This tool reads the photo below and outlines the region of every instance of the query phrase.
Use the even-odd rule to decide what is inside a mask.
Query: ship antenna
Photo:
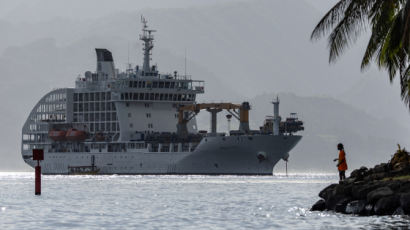
[[[184,62],[184,66],[185,72],[184,73],[186,79],[187,76],[187,56],[186,47],[185,49],[185,53]]]
[[[157,31],[155,30],[148,29],[147,21],[141,14],[141,22],[143,25],[142,33],[140,36],[140,40],[144,41],[143,42],[144,59],[143,64],[143,70],[145,73],[150,72],[151,72],[150,63],[151,57],[150,59],[151,51],[154,47],[153,43],[154,37],[152,34],[152,33]]]

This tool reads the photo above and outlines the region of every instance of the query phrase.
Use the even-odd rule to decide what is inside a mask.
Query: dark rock
[[[326,208],[326,204],[324,200],[322,199],[318,201],[312,206],[311,211],[324,211]]]
[[[400,184],[400,189],[399,187],[398,192],[402,193],[406,193],[410,192],[410,182],[404,182]]]
[[[405,214],[410,214],[410,193],[405,193],[400,195],[400,205],[403,210]]]
[[[352,190],[353,184],[343,183],[344,184],[340,184],[336,186],[335,186],[331,194],[331,195],[336,196],[336,195],[351,196],[351,192]]]
[[[365,183],[367,184],[358,184],[353,186],[352,189],[351,193],[353,198],[357,200],[367,199],[367,194],[371,191],[379,187],[381,185],[373,184]]]
[[[338,184],[332,184],[330,185],[324,189],[319,193],[319,197],[323,198],[323,199],[327,200],[330,194],[332,194],[333,190],[337,185]]]
[[[373,215],[374,213],[374,206],[372,204],[368,204],[365,206],[364,213],[366,215]]]
[[[403,211],[402,207],[397,208],[395,211],[394,211],[392,215],[405,215],[404,210]]]
[[[339,195],[330,196],[325,200],[326,204],[326,209],[335,211],[334,210],[336,209],[336,205],[340,203],[342,204],[347,200],[349,200],[349,198],[342,194],[337,194]]]
[[[367,194],[367,202],[370,203],[374,203],[378,200],[383,197],[389,196],[393,194],[393,191],[388,187],[381,187],[372,191]]]
[[[391,215],[400,205],[400,197],[397,195],[390,195],[392,196],[383,197],[378,200],[374,207],[375,214],[380,215]]]
[[[373,170],[375,174],[376,173],[380,173],[388,171],[388,165],[385,163],[381,163],[383,164],[376,165]]]
[[[336,212],[345,213],[346,208],[347,204],[351,201],[351,198],[349,197],[345,197],[343,198],[337,202],[334,209]]]
[[[350,214],[363,214],[365,210],[366,202],[365,200],[354,200],[356,201],[349,202],[346,207],[345,212],[345,213]]]

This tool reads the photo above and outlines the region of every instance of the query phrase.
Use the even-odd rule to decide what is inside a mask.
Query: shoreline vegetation
[[[397,151],[388,163],[382,163],[371,168],[362,167],[351,172],[351,176],[338,184],[332,184],[328,186],[319,193],[320,200],[312,206],[311,211],[333,211],[346,214],[352,214],[365,216],[376,215],[410,215],[410,157],[409,152],[399,146]]]

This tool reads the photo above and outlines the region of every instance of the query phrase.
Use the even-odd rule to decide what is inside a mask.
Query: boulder
[[[400,205],[403,210],[405,214],[410,214],[410,191],[409,193],[405,193],[400,195]]]
[[[332,184],[328,186],[319,193],[319,197],[320,197],[326,200],[329,196],[331,193],[332,195],[333,189],[338,185],[336,184]]]
[[[365,199],[367,198],[367,194],[371,191],[379,187],[379,185],[377,184],[371,184],[367,183],[365,184],[357,184],[352,187],[352,189],[351,193],[353,198],[359,200]]]
[[[402,207],[397,208],[395,211],[394,211],[392,215],[405,215],[404,210],[403,211]]]
[[[345,213],[346,208],[347,204],[351,201],[351,198],[349,197],[345,197],[343,198],[337,202],[334,209],[336,212]]]
[[[410,182],[405,182],[401,183],[400,188],[399,186],[398,192],[403,193],[410,193]]]
[[[374,206],[372,204],[368,204],[365,206],[364,213],[366,215],[373,215],[374,213]]]
[[[384,197],[393,195],[393,191],[388,187],[384,186],[376,189],[372,191],[367,194],[367,199],[366,199],[368,203],[374,203],[381,198]]]
[[[400,197],[397,195],[390,195],[392,196],[388,196],[380,198],[377,202],[374,207],[374,211],[376,215],[389,215],[393,214],[396,209],[400,206]]]
[[[385,163],[381,163],[383,164],[376,165],[373,169],[374,173],[379,173],[386,172],[388,167],[387,168],[387,164]]]
[[[350,214],[355,214],[359,215],[364,213],[365,211],[366,201],[364,200],[356,200],[348,203],[345,210],[345,213]]]
[[[326,209],[331,210],[336,210],[336,207],[339,203],[339,206],[344,206],[342,205],[346,202],[345,206],[351,199],[346,196],[342,194],[340,194],[333,196],[329,196],[329,198],[325,200],[326,204]]]
[[[322,199],[318,201],[312,206],[311,211],[324,211],[326,208],[326,204],[325,200]]]

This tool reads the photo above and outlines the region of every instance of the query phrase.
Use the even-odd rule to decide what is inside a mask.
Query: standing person
[[[346,158],[343,144],[341,143],[340,142],[337,146],[337,148],[339,151],[339,157],[335,159],[334,160],[334,161],[338,161],[337,167],[338,167],[340,181],[344,181],[346,179],[345,174],[345,172],[348,168],[346,160]]]

